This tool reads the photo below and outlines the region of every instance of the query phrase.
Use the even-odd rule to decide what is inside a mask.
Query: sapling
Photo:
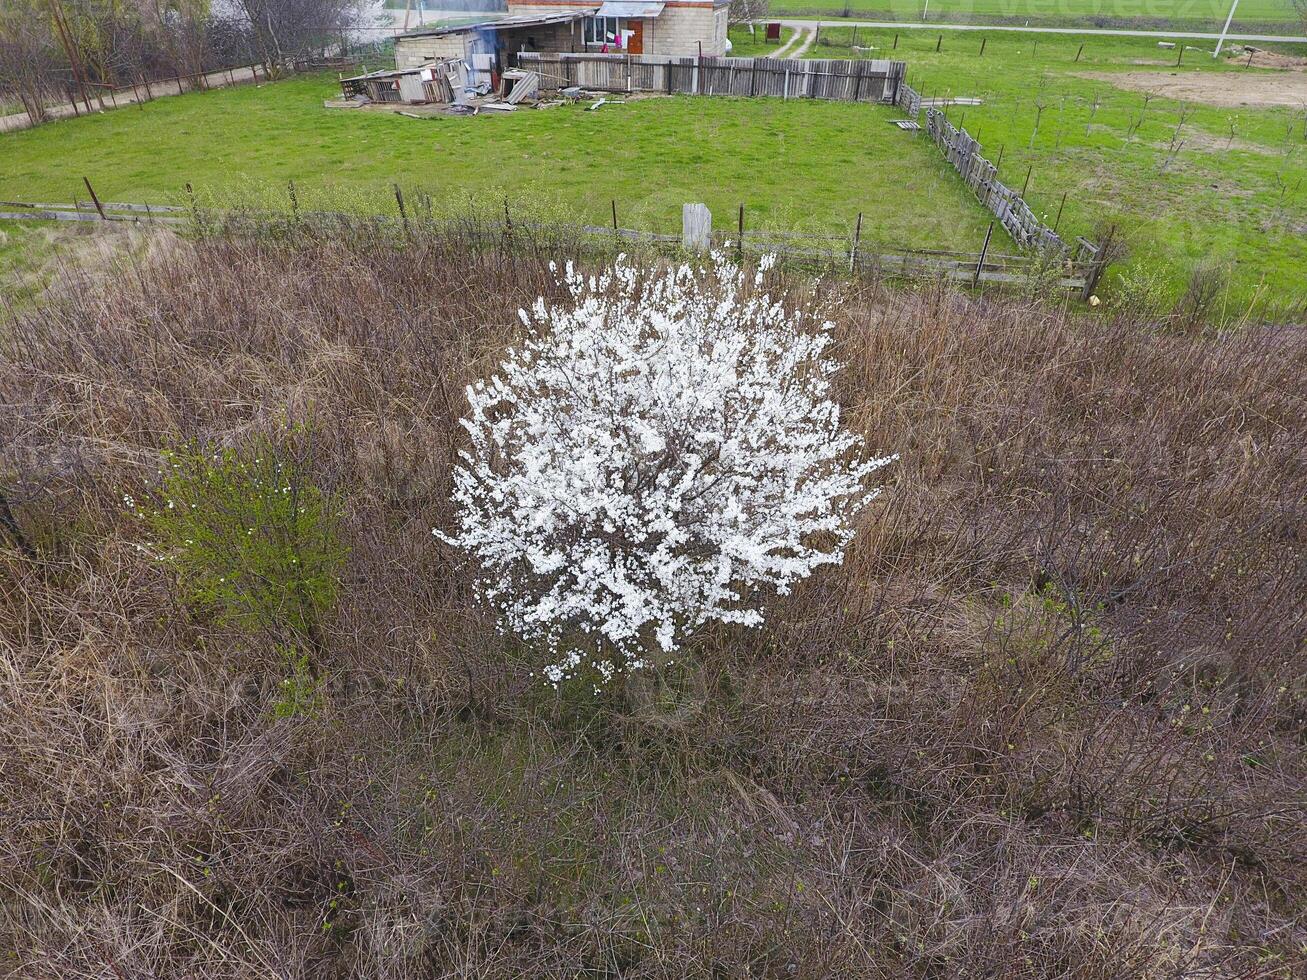
[[[868,458],[861,437],[843,428],[830,385],[839,365],[829,355],[831,325],[774,300],[760,289],[770,260],[764,259],[753,282],[717,253],[708,268],[642,272],[621,258],[601,275],[587,277],[569,264],[560,281],[570,296],[557,306],[540,299],[520,315],[526,337],[507,353],[494,375],[469,386],[465,428],[471,441],[455,471],[456,526],[435,536],[465,552],[478,569],[478,592],[499,616],[501,628],[544,650],[542,675],[555,685],[591,667],[598,684],[630,671],[671,664],[692,632],[712,622],[760,626],[767,594],[785,593],[820,566],[840,563],[860,511],[877,493],[869,478],[892,458]]]

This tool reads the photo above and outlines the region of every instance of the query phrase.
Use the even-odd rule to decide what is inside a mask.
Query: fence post
[[[615,199],[612,199],[611,203],[612,209],[612,225],[615,235],[618,231],[618,221],[616,203]]]
[[[683,207],[682,245],[687,249],[706,250],[711,247],[711,237],[712,219],[710,210],[702,203],[685,203]]]
[[[1053,229],[1054,234],[1056,234],[1060,223],[1060,219],[1062,215],[1067,196],[1067,192],[1064,191],[1059,206]]]
[[[859,212],[857,217],[853,242],[850,255],[850,275],[856,271],[860,241],[860,237],[863,218],[863,213]]]
[[[1106,268],[1108,255],[1116,234],[1116,225],[1110,225],[1107,234],[1098,246],[1098,253],[1092,266],[1086,278],[1086,282],[1082,294],[1082,300],[1088,302],[1092,295]]]
[[[107,220],[104,210],[88,178],[84,175],[83,180],[85,185],[97,211],[102,220]]]
[[[411,231],[408,220],[403,195],[400,185],[396,182],[393,186],[406,238],[411,235]]]
[[[738,233],[737,254],[738,260],[741,264],[743,260],[744,217],[744,206],[742,202],[739,206],[738,217]]]
[[[974,289],[978,284],[983,267],[994,228],[994,223],[992,220],[988,227],[980,255],[974,272],[972,285]]]

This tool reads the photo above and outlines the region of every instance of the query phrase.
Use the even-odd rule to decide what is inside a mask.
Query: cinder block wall
[[[439,58],[462,58],[465,54],[465,37],[460,35],[438,37],[426,36],[400,37],[395,40],[396,67],[400,69],[418,67],[431,60]]]
[[[645,53],[683,57],[697,56],[701,41],[703,56],[719,56],[725,53],[726,42],[727,6],[714,9],[712,4],[667,6],[659,17],[647,22],[645,34]]]
[[[725,0],[671,0],[657,18],[646,19],[643,34],[645,55],[696,56],[699,52],[699,42],[702,41],[702,53],[706,56],[720,56],[726,52],[728,4]],[[575,12],[584,9],[597,10],[598,2],[550,3],[508,1],[509,15],[540,15]],[[578,22],[576,50],[583,50],[581,27]],[[570,44],[560,50],[571,50]]]

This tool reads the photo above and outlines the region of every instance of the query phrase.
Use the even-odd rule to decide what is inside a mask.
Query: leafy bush
[[[151,550],[175,569],[187,598],[199,606],[214,610],[221,620],[251,632],[268,632],[282,645],[320,647],[319,624],[336,602],[339,570],[346,552],[339,542],[337,503],[308,481],[304,460],[293,457],[264,436],[245,447],[211,449],[195,444],[165,454],[158,484],[147,504],[137,507],[133,497],[124,498],[152,532]]]
[[[544,673],[556,685],[586,660],[576,645],[598,641],[589,661],[606,681],[616,672],[647,666],[653,650],[665,663],[688,633],[709,622],[761,625],[760,590],[786,591],[821,565],[840,563],[858,511],[877,494],[867,479],[891,458],[862,458],[862,439],[841,429],[838,406],[828,397],[837,364],[827,356],[829,326],[747,288],[742,272],[716,255],[712,270],[675,269],[645,277],[621,259],[599,276],[587,278],[569,265],[563,281],[572,301],[551,309],[542,298],[520,316],[529,336],[500,363],[499,373],[468,388],[470,447],[455,475],[459,513],[456,533],[439,536],[470,554],[481,567],[480,592],[499,611],[504,625],[529,640],[544,640],[556,657]]]

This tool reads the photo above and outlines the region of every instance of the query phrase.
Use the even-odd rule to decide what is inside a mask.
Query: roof
[[[598,11],[598,16],[609,17],[634,18],[655,18],[661,14],[665,6],[664,2],[646,2],[646,0],[605,0]]]
[[[422,37],[445,36],[477,32],[495,32],[517,28],[530,27],[572,22],[596,14],[598,6],[582,8],[570,12],[535,15],[518,15],[469,24],[442,27],[420,28],[398,36],[397,41],[413,37]]]

